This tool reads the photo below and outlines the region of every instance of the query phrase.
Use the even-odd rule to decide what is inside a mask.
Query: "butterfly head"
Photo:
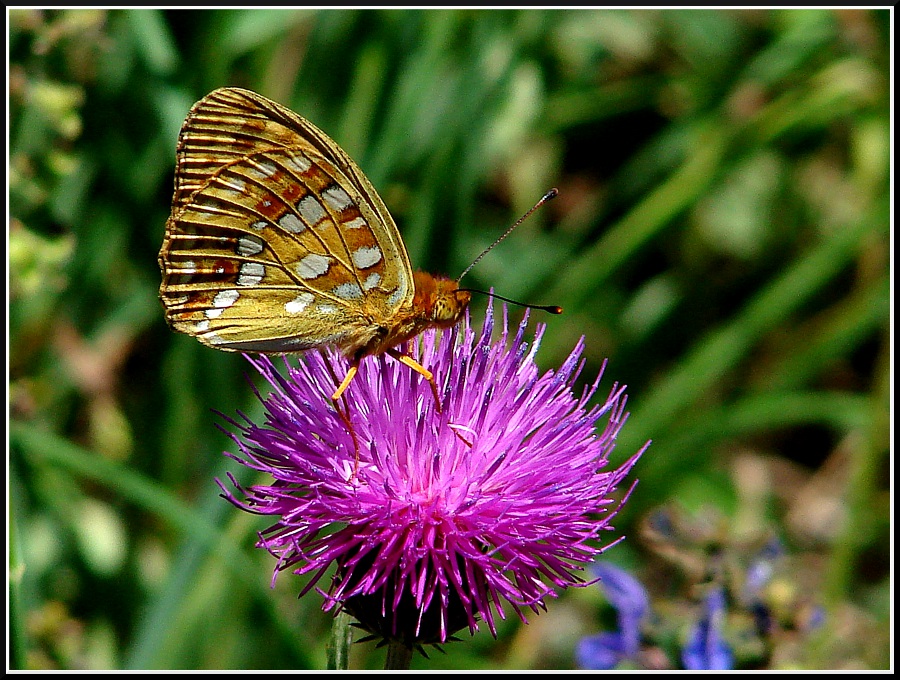
[[[444,328],[453,326],[460,321],[471,299],[471,293],[466,290],[460,290],[456,280],[416,271],[414,274],[415,290],[414,308],[420,312],[428,324]]]

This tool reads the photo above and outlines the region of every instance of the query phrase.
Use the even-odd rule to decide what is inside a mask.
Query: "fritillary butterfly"
[[[458,281],[413,270],[398,230],[382,199],[358,166],[330,137],[296,113],[254,92],[234,87],[214,90],[193,106],[184,122],[178,142],[173,204],[159,258],[163,278],[159,293],[171,327],[219,350],[281,354],[334,345],[350,360],[350,370],[331,398],[336,402],[352,380],[363,357],[385,352],[419,372],[430,383],[439,409],[440,402],[432,372],[395,348],[430,327],[450,327],[459,321],[470,301],[471,291],[459,289]]]

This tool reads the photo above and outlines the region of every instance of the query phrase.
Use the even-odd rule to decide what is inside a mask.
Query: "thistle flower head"
[[[541,373],[533,360],[544,329],[540,326],[532,343],[525,342],[526,317],[510,342],[505,308],[498,339],[493,340],[493,316],[490,307],[480,334],[470,327],[468,316],[459,327],[445,332],[425,331],[411,349],[418,362],[432,370],[439,386],[442,408],[439,413],[427,382],[406,366],[384,356],[366,357],[344,396],[358,445],[329,397],[349,365],[337,352],[310,353],[281,375],[268,357],[247,358],[271,386],[271,394],[259,395],[267,412],[262,426],[241,415],[242,422],[225,418],[236,430],[229,433],[239,449],[236,461],[272,476],[272,483],[247,488],[223,489],[227,498],[244,510],[275,517],[275,523],[260,534],[260,543],[278,559],[275,573],[288,569],[309,579],[301,595],[314,588],[325,597],[324,610],[346,608],[368,630],[411,647],[446,641],[454,632],[467,627],[474,632],[482,620],[495,636],[497,617],[505,618],[507,606],[524,621],[524,609],[539,611],[560,589],[584,585],[583,566],[606,548],[601,538],[618,506],[611,495],[636,462],[640,451],[618,468],[606,469],[617,435],[626,418],[624,388],[615,384],[602,404],[589,405],[601,377],[576,397],[572,387],[583,365],[581,341],[558,370]],[[336,571],[325,590],[316,585],[332,566]]]

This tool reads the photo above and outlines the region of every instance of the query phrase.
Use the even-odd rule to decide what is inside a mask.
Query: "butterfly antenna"
[[[458,282],[491,250],[502,241],[517,227],[535,211],[544,204],[558,195],[558,189],[552,188],[530,209],[479,255],[462,273],[456,280]],[[484,292],[482,291],[472,291],[475,292]]]
[[[544,204],[558,195],[558,190],[554,188],[546,193],[541,199],[477,257],[463,272],[458,278],[457,282],[461,280],[487,253],[496,246],[504,239],[518,226],[534,212]],[[528,304],[513,300],[491,292],[470,288],[460,288],[459,290],[483,294],[493,297],[518,306],[540,310],[555,314],[562,314],[562,307],[554,305],[536,305]]]
[[[478,289],[468,288],[460,288],[457,290],[483,294],[521,307],[545,311],[554,314],[562,314],[564,308],[554,305],[536,305],[525,303],[510,299],[492,292],[484,291]]]

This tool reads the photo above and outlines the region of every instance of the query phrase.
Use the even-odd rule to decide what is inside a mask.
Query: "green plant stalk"
[[[352,640],[351,616],[345,612],[341,612],[334,617],[329,642],[327,646],[327,670],[349,670],[349,651]]]
[[[178,608],[183,606],[199,572],[203,572],[206,556],[218,558],[235,580],[254,593],[271,617],[281,639],[299,660],[309,661],[306,654],[296,640],[296,633],[282,618],[271,604],[271,593],[263,586],[256,563],[238,548],[235,538],[215,524],[207,515],[184,503],[160,486],[133,472],[124,466],[87,451],[57,436],[16,421],[10,421],[10,446],[20,446],[30,461],[54,465],[99,484],[161,518],[185,536],[185,547],[176,559],[166,587],[152,602],[134,636],[135,643],[124,667],[139,669],[159,667],[159,654],[164,642],[166,622],[176,618]],[[241,515],[236,521],[247,521]]]
[[[741,360],[745,358],[751,347],[770,329],[783,322],[817,291],[853,260],[866,237],[883,223],[878,215],[871,214],[855,223],[836,231],[803,258],[795,262],[756,296],[733,320],[709,332],[671,373],[650,393],[643,398],[633,413],[633,420],[641,424],[641,430],[625,428],[619,438],[619,443],[625,451],[633,450],[644,438],[657,436],[667,430],[677,418]],[[653,456],[646,456],[642,463],[642,474],[646,475],[658,465]]]

